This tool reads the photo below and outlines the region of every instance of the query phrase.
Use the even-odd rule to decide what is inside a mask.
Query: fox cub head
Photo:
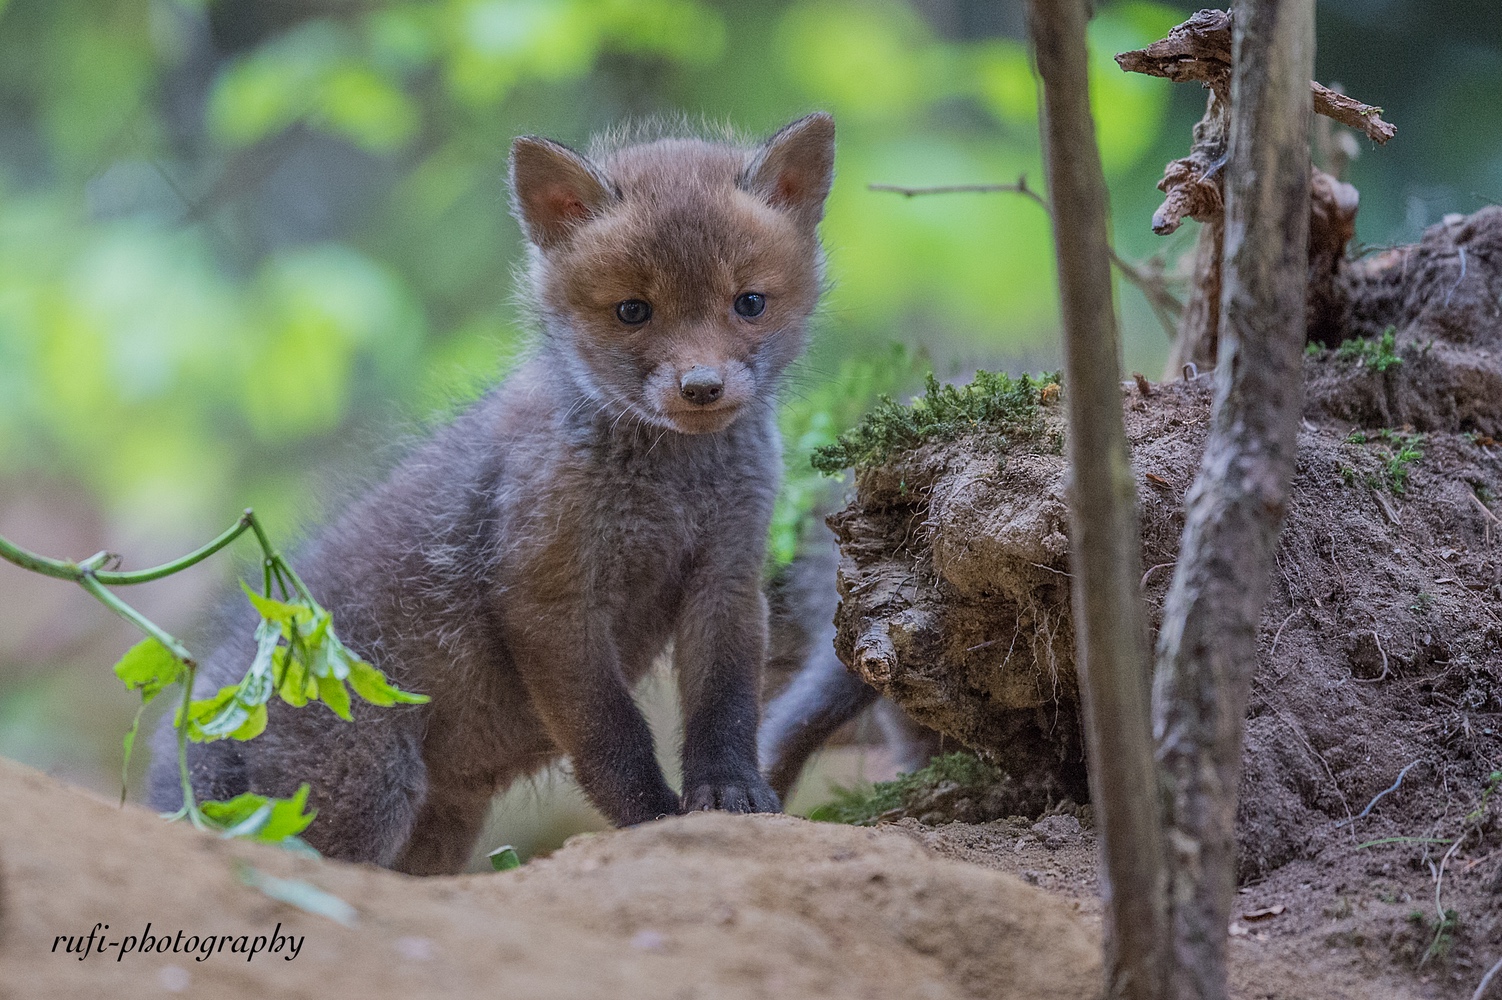
[[[511,158],[512,206],[532,246],[529,290],[557,359],[577,387],[608,412],[687,434],[723,430],[756,399],[769,399],[782,372],[802,349],[804,329],[820,293],[822,261],[816,230],[833,175],[834,121],[818,112],[791,123],[757,148],[673,137],[620,147],[590,159],[551,140],[528,136],[514,140]]]

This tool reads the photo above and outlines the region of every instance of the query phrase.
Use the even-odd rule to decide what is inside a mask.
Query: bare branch
[[[1090,109],[1085,35],[1086,0],[1029,0],[1029,19],[1043,95],[1042,122],[1063,321],[1069,429],[1071,580],[1092,796],[1101,842],[1101,880],[1105,889],[1106,996],[1112,1000],[1155,1000],[1161,995],[1166,918],[1164,857],[1148,711],[1145,612],[1139,593],[1140,551],[1135,485],[1124,427],[1119,381],[1121,358],[1112,295],[1107,193]]]
[[[1166,792],[1171,885],[1168,897],[1173,940],[1166,997],[1223,1000],[1227,995],[1227,933],[1235,887],[1235,816],[1246,708],[1257,657],[1257,637],[1294,466],[1300,415],[1308,259],[1311,99],[1305,85],[1313,64],[1313,0],[1242,0],[1237,18],[1226,192],[1224,263],[1215,408],[1200,472],[1188,498],[1186,524],[1159,634],[1153,722]]]
[[[1166,37],[1142,49],[1120,53],[1114,58],[1123,71],[1163,77],[1174,82],[1199,82],[1217,91],[1223,99],[1227,98],[1231,71],[1232,41],[1231,33],[1232,17],[1230,11],[1200,10],[1188,20],[1174,27]]]
[[[1315,82],[1311,82],[1315,112],[1363,132],[1376,143],[1384,144],[1396,135],[1396,127],[1380,118],[1383,108],[1363,103]]]
[[[1171,340],[1176,336],[1177,320],[1183,309],[1182,303],[1169,290],[1160,267],[1154,270],[1152,263],[1138,264],[1121,257],[1113,247],[1109,247],[1110,260],[1124,278],[1142,293],[1160,324]],[[1014,193],[1030,199],[1052,217],[1053,213],[1048,200],[1028,186],[1025,175],[1020,175],[1016,183],[965,184],[912,187],[883,183],[868,183],[868,191],[895,193],[909,198],[923,195],[965,193]]]
[[[963,184],[922,187],[907,187],[891,184],[873,183],[868,185],[868,190],[875,191],[897,193],[909,198],[920,195],[962,193],[1015,193],[1031,199],[1047,212],[1052,213],[1045,198],[1028,187],[1025,175],[1020,175],[1017,182],[1013,184]]]

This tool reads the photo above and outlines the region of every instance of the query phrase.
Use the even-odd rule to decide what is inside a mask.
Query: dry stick
[[[1476,990],[1472,995],[1471,1000],[1482,1000],[1487,989],[1493,979],[1502,969],[1502,958],[1499,958],[1497,962],[1489,969],[1482,979]]]
[[[1142,265],[1122,258],[1113,247],[1108,246],[1111,262],[1126,280],[1132,284],[1142,293],[1160,324],[1171,340],[1176,336],[1178,318],[1184,306],[1167,288],[1163,278]],[[1048,201],[1027,185],[1025,173],[1014,184],[964,184],[912,187],[881,183],[867,184],[870,191],[896,193],[908,198],[932,194],[975,193],[1012,193],[1020,195],[1034,202],[1052,217],[1053,213]]]
[[[1298,613],[1301,609],[1295,608],[1283,621],[1274,636],[1270,647],[1269,658],[1270,663],[1274,659],[1278,643],[1285,628]]]
[[[1093,804],[1099,828],[1105,919],[1106,996],[1112,1000],[1158,1000],[1162,995],[1162,949],[1165,938],[1164,857],[1150,729],[1145,613],[1139,594],[1140,550],[1135,484],[1123,422],[1120,389],[1121,356],[1112,299],[1106,189],[1089,104],[1085,35],[1086,0],[1029,0],[1029,19],[1043,94],[1042,122],[1063,321],[1069,429],[1071,573],[1079,672]]]
[[[1173,28],[1168,36],[1142,49],[1118,54],[1115,58],[1123,71],[1163,77],[1175,82],[1199,82],[1224,95],[1229,90],[1232,59],[1232,35],[1235,19],[1233,11],[1205,9]],[[1373,141],[1383,145],[1396,135],[1395,127],[1381,118],[1384,108],[1366,104],[1311,80],[1309,84],[1314,112],[1363,132]]]
[[[1167,839],[1171,845],[1169,907],[1173,941],[1165,996],[1175,1000],[1223,1000],[1227,995],[1227,931],[1235,887],[1235,816],[1246,708],[1257,661],[1257,638],[1294,467],[1300,416],[1308,255],[1311,101],[1308,84],[1313,62],[1313,0],[1246,0],[1237,8],[1229,158],[1225,168],[1226,214],[1221,322],[1212,426],[1198,477],[1190,492],[1178,563],[1159,635],[1153,723],[1166,787]]]
[[[1402,769],[1392,785],[1378,793],[1359,814],[1346,820],[1335,824],[1336,829],[1366,817],[1380,800],[1400,787],[1407,773],[1423,759],[1419,758],[1411,762]]]
[[[1461,833],[1450,846],[1443,856],[1435,876],[1436,885],[1435,892],[1435,904],[1437,915],[1437,924],[1435,936],[1425,954],[1418,964],[1420,969],[1433,956],[1446,929],[1447,920],[1441,899],[1444,874],[1448,862],[1468,837],[1469,829]]]

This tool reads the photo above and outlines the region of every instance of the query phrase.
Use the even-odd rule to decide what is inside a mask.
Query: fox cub
[[[404,688],[431,696],[428,704],[375,710],[358,703],[348,724],[318,705],[296,710],[274,703],[267,732],[252,741],[192,745],[188,760],[196,794],[221,800],[246,791],[288,796],[306,779],[318,814],[305,838],[326,855],[421,873],[458,872],[471,854],[493,794],[565,754],[589,798],[616,824],[629,825],[688,810],[777,811],[780,800],[757,769],[759,677],[767,646],[767,606],[761,591],[765,543],[781,468],[774,400],[785,369],[799,354],[822,284],[822,253],[816,232],[833,174],[834,122],[820,112],[793,122],[757,147],[678,137],[598,148],[587,157],[545,138],[518,137],[511,152],[512,207],[530,244],[522,287],[542,334],[532,358],[314,537],[294,562],[349,644]],[[682,798],[665,780],[631,688],[671,640],[684,718]],[[254,615],[227,615],[201,673],[199,697],[237,679],[254,654]],[[152,804],[167,810],[181,804],[173,754],[159,752],[152,771]]]

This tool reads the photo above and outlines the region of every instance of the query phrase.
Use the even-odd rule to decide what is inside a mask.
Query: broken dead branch
[[[1379,144],[1384,144],[1396,135],[1396,127],[1381,118],[1382,108],[1361,102],[1311,80],[1315,112],[1360,131]]]
[[[1167,37],[1142,49],[1117,54],[1116,59],[1122,70],[1161,77],[1176,82],[1197,82],[1211,91],[1204,116],[1195,126],[1190,154],[1167,164],[1158,186],[1166,196],[1152,218],[1152,230],[1161,236],[1175,232],[1188,217],[1204,224],[1197,244],[1189,293],[1177,326],[1174,348],[1167,370],[1174,371],[1187,362],[1214,365],[1218,348],[1219,304],[1221,293],[1220,259],[1223,253],[1224,167],[1226,162],[1234,18],[1232,11],[1202,10],[1170,31]],[[1337,273],[1347,243],[1353,237],[1358,198],[1355,188],[1317,170],[1312,183],[1310,263],[1310,340],[1326,343],[1335,335],[1342,306],[1339,299]],[[1395,127],[1381,118],[1382,110],[1310,81],[1314,112],[1356,129],[1380,144],[1396,135]]]
[[[1169,31],[1168,36],[1142,49],[1120,53],[1115,58],[1122,70],[1161,77],[1174,82],[1198,82],[1210,89],[1223,101],[1228,98],[1231,75],[1233,11],[1202,10]],[[1311,80],[1314,112],[1361,131],[1378,144],[1384,144],[1396,135],[1396,127],[1381,118],[1383,108],[1363,103]]]

